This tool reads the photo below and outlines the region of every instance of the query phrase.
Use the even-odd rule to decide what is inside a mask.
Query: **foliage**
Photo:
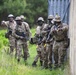
[[[6,53],[4,49],[6,49],[6,47],[8,47],[3,44],[2,43],[4,40],[5,39],[6,40],[8,39],[4,38],[3,34],[7,31],[4,30],[0,30],[0,39],[2,39],[0,42],[2,45],[2,48],[0,48],[0,75],[64,75],[64,72],[63,71],[59,69],[50,71],[50,70],[47,69],[41,70],[41,68],[38,61],[37,66],[36,68],[31,66],[32,62],[33,62],[34,58],[36,55],[36,45],[33,45],[29,44],[29,50],[30,56],[27,61],[28,64],[24,64],[26,63],[22,60],[24,59],[21,59],[20,63],[17,62],[15,58],[16,57],[11,57],[10,55]],[[34,36],[35,29],[32,29],[32,32]]]
[[[26,5],[26,1],[24,0],[6,0],[8,1],[4,2],[4,9],[6,9],[8,13],[12,13],[16,15],[20,15],[20,14],[24,13]],[[7,6],[7,7],[6,8],[6,6]]]
[[[15,15],[16,16],[24,13],[25,11],[26,4],[26,0],[1,0],[0,7],[0,14],[2,18],[2,19],[6,19],[4,18],[8,16],[7,15],[11,13]]]
[[[37,18],[41,16],[45,18],[46,21],[47,17],[48,11],[47,13],[48,4],[47,0],[26,0],[27,6],[26,5],[26,10],[24,14],[28,17],[27,20],[31,23],[36,23],[37,19]]]
[[[3,48],[3,46],[8,46],[8,39],[5,39],[5,34],[6,30],[0,30],[0,48]]]
[[[35,25],[33,24],[36,23],[38,17],[41,16],[45,18],[45,21],[47,19],[47,15],[48,11],[47,13],[48,4],[47,0],[0,0],[0,16],[1,16],[0,20],[5,19],[3,20],[7,20],[7,15],[11,13],[15,15],[15,16],[19,15],[23,15],[22,14],[27,18],[26,20],[31,26]]]

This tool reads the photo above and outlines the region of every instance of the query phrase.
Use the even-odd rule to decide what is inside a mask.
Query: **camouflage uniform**
[[[46,47],[47,59],[48,68],[51,69],[52,67],[52,43],[53,45],[52,40],[51,42],[46,44]]]
[[[32,65],[35,66],[36,66],[36,64],[39,58],[40,58],[41,66],[42,64],[42,59],[43,61],[42,56],[42,45],[37,43],[37,49],[36,47],[37,53],[37,54]],[[38,30],[38,31],[36,34],[38,38],[40,34],[39,32],[41,32],[41,26],[38,26],[36,30]]]
[[[42,27],[42,29],[41,33],[43,37],[42,41],[42,45],[43,49],[42,47],[43,51],[42,49],[43,53],[43,68],[48,68],[48,52],[46,48],[47,48],[46,45],[47,47],[46,42],[47,36],[47,32],[48,24],[44,24]]]
[[[52,39],[47,36],[51,36],[49,35],[52,25],[54,25],[50,22],[49,24],[44,24],[42,27],[42,31],[41,32],[43,37],[42,41],[43,53],[43,68],[46,68],[51,67],[52,61]],[[48,18],[49,21],[52,21],[53,17],[51,14]],[[49,43],[47,43],[47,41],[51,42]],[[48,38],[49,38],[50,39],[48,39]],[[48,66],[48,64],[49,64],[49,65]]]
[[[6,31],[10,32],[9,31],[11,32],[9,36],[8,34],[8,38],[10,46],[10,53],[12,53],[14,51],[15,47],[15,40],[16,42],[14,35],[13,37],[14,30],[15,32],[16,23],[13,19],[12,21],[2,21],[2,24],[7,26],[8,30]],[[15,17],[11,14],[7,16],[9,17],[7,18],[11,18]],[[10,30],[11,30],[12,31],[10,31]]]
[[[41,33],[42,29],[42,25],[40,26],[39,24],[36,29],[36,34],[34,35],[36,35],[38,39],[37,43],[37,47],[36,51],[37,49],[37,54],[35,58],[33,64],[32,62],[32,66],[36,66],[36,64],[39,58],[40,58],[40,63],[42,67],[43,61],[43,47],[41,43],[42,39],[40,38],[42,37]],[[44,22],[43,18],[41,17],[38,18],[38,23],[39,21]],[[42,22],[42,24],[43,24],[43,23]]]
[[[22,15],[20,16],[22,21],[23,22],[27,29],[27,35],[26,33],[27,37],[27,41],[29,40],[30,40],[31,36],[31,33],[29,25],[27,22],[24,22],[25,17]],[[30,56],[29,53],[29,51],[27,47],[27,52],[28,58]],[[27,46],[28,46],[28,42],[27,42]]]
[[[19,20],[21,24],[18,24],[17,22],[17,24],[14,35],[16,39],[17,43],[17,58],[19,62],[20,60],[20,58],[22,54],[22,50],[23,50],[24,56],[24,60],[27,60],[27,52],[28,48],[27,43],[27,34],[26,36],[27,32],[27,28],[28,29],[22,21],[21,23],[21,18],[20,17],[16,17],[16,22],[17,20],[19,23]]]
[[[68,45],[67,41],[67,37],[68,25],[64,24],[61,23],[60,16],[56,15],[55,19],[56,25],[53,26],[51,30],[51,34],[52,34],[54,39],[53,50],[55,63],[55,67],[57,67],[62,66],[60,65],[64,63],[64,58],[66,54],[67,45]],[[58,24],[57,25],[57,23],[58,23]]]
[[[50,32],[53,25],[52,21],[53,19],[53,15],[49,15],[48,17],[48,21],[47,34],[46,47],[47,58],[48,60],[47,61],[49,70],[50,69],[52,69],[52,52],[53,40],[52,36]]]

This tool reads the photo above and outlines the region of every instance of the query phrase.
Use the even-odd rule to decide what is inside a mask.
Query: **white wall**
[[[70,26],[69,30],[70,38],[70,60],[71,72],[72,74],[70,75],[76,75],[76,0],[71,0],[70,14]]]

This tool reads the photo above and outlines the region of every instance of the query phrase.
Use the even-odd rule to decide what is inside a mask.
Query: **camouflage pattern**
[[[26,31],[27,41],[28,41],[30,41],[31,37],[31,33],[29,25],[27,22],[22,22],[25,26],[26,27]],[[27,49],[27,56],[29,57],[30,56],[28,48]],[[27,46],[28,46],[28,42],[27,42]]]
[[[48,68],[48,53],[46,51],[46,44],[44,43],[42,43],[42,52],[43,56],[42,54],[43,58],[43,63],[42,67],[44,68]]]
[[[31,38],[31,33],[30,28],[28,23],[23,20],[25,19],[24,15],[21,15],[20,17],[25,26],[27,30],[25,31],[27,31],[26,36],[27,34],[27,41],[29,40],[30,42]],[[28,48],[27,47],[27,52],[28,58],[30,56]],[[27,43],[28,46],[28,42]]]
[[[37,49],[37,54],[32,65],[34,65],[32,66],[36,65],[37,62],[40,57],[40,61],[43,61],[42,52],[42,45],[40,43],[39,46],[37,41],[37,47],[36,51]],[[36,33],[35,34],[38,39],[36,40],[40,39],[38,38],[41,34],[41,26],[37,26],[36,31]],[[34,64],[34,62],[35,62],[35,63]]]
[[[51,31],[52,26],[54,25],[53,22],[52,22],[54,17],[52,16],[54,15],[49,15],[48,17],[48,21],[47,34],[46,47],[47,55],[48,59],[47,63],[48,61],[48,67],[51,71],[52,67],[52,54],[53,56],[52,52],[53,40],[53,38],[50,31]]]
[[[30,40],[31,36],[31,33],[29,25],[27,22],[21,22],[25,25],[26,29],[27,41]]]
[[[40,57],[40,59],[41,63],[42,61],[41,66],[43,65],[44,55],[44,45],[42,44],[43,40],[44,39],[40,40],[40,44],[39,41],[37,44],[37,54],[33,63],[35,62],[35,66],[37,62]],[[39,40],[40,35],[42,38],[43,36],[43,34],[44,30],[42,33],[43,26],[45,25],[44,22],[42,26],[37,26],[35,35],[39,38],[37,39]],[[43,18],[38,19],[41,20]]]
[[[48,61],[47,59],[48,67],[48,68],[52,68],[52,52],[53,40],[48,43],[46,43],[46,49],[47,57]]]
[[[27,60],[27,53],[28,55],[27,51],[28,52],[27,39],[27,34],[26,36],[28,28],[23,24],[25,23],[20,24],[22,25],[17,25],[15,31],[14,35],[16,39],[17,43],[17,59],[19,59],[19,61],[22,54],[22,49],[23,51],[24,60]],[[16,31],[23,32],[24,32],[25,36],[26,34],[25,38],[16,34]]]
[[[61,21],[61,17],[58,15],[56,15],[54,21],[59,22]]]
[[[40,57],[40,61],[44,61],[43,60],[42,54],[43,56],[42,51],[42,45],[40,44],[41,45],[37,45],[37,49],[35,50],[37,50],[37,54],[34,61],[37,62]]]
[[[43,55],[43,68],[47,68],[48,66],[48,54],[46,50],[46,44],[47,34],[47,30],[48,24],[43,24],[41,33],[43,37],[42,41],[42,45],[43,49],[42,47],[43,53],[42,52]]]
[[[3,21],[2,24],[7,26],[7,31],[9,31],[9,27],[11,29],[12,33],[13,34],[9,35],[9,39],[8,37],[10,48],[10,53],[12,53],[14,51],[15,47],[15,42],[16,40],[14,36],[13,37],[14,30],[15,32],[16,22],[13,20],[12,22],[8,21]]]
[[[62,66],[60,65],[64,63],[64,58],[66,54],[66,47],[68,43],[67,42],[67,37],[68,25],[60,23],[58,26],[54,25],[51,30],[51,34],[52,34],[54,39],[53,50],[55,63],[55,66]]]
[[[25,41],[17,40],[17,59],[21,60],[20,59],[23,54],[24,60],[27,60],[27,51],[28,49],[27,42],[24,40]],[[22,51],[23,49],[23,53],[22,55]],[[21,42],[23,43],[20,43]]]

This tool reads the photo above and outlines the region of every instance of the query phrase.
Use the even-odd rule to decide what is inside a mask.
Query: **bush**
[[[3,44],[3,42],[0,38],[0,48],[2,48]]]
[[[3,39],[3,44],[4,46],[8,46],[8,44],[9,44],[7,39]]]
[[[4,47],[2,46],[7,46],[8,44],[8,39],[5,38],[5,34],[6,30],[0,30],[0,48]]]

